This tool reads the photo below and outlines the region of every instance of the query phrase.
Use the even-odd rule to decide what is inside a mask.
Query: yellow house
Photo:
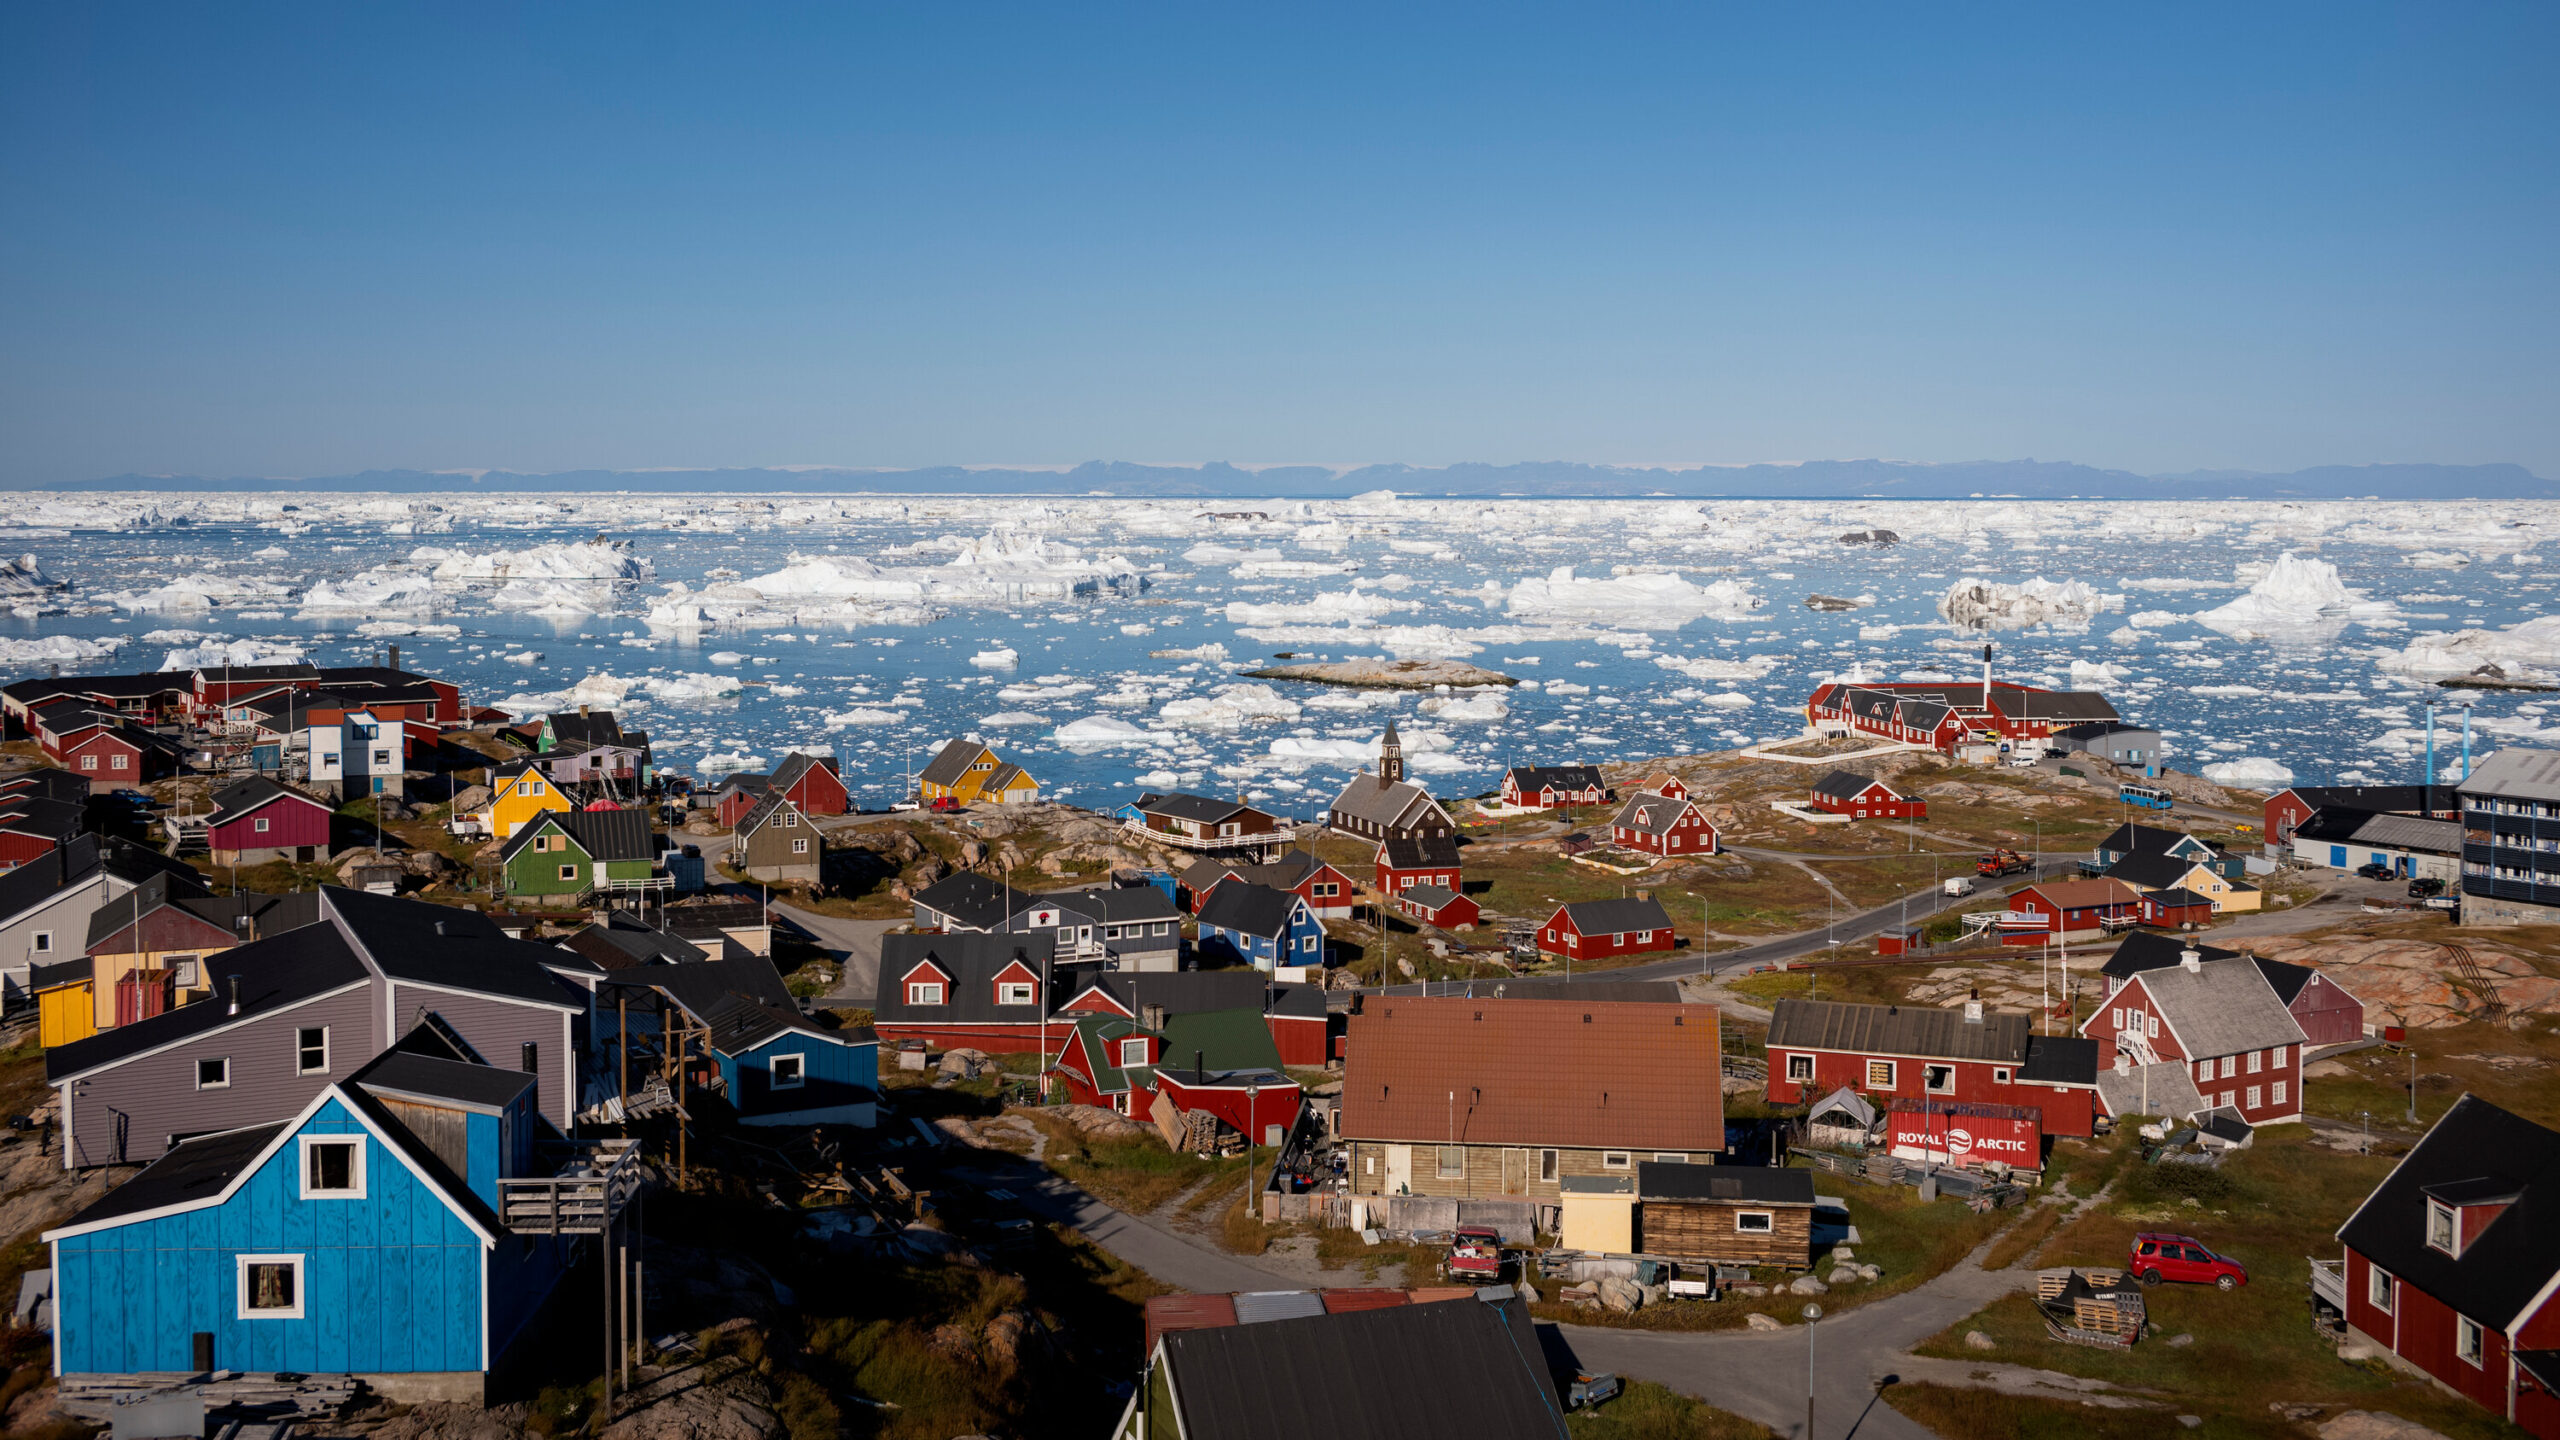
[[[501,840],[512,838],[518,828],[546,812],[570,812],[577,806],[544,774],[535,760],[529,758],[509,762],[495,769],[491,779],[492,799],[476,816],[492,837]]]
[[[954,740],[947,743],[919,776],[919,797],[926,805],[945,798],[960,804],[984,803],[1007,804],[1026,803],[1037,798],[1040,783],[1021,767],[1002,759],[991,748],[972,740]]]
[[[2216,914],[2250,913],[2261,909],[2263,896],[2257,887],[2227,878],[2210,865],[2186,855],[2154,853],[2125,855],[2106,871],[2107,876],[2122,881],[2149,894],[2181,889],[2210,901]]]

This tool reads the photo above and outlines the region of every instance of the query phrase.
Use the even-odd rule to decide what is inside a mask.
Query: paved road
[[[868,1007],[875,1000],[882,934],[907,921],[903,918],[872,920],[839,918],[808,911],[777,901],[771,907],[776,914],[833,956],[840,966],[838,986],[819,1001],[822,1005]]]
[[[1022,1197],[1025,1208],[1047,1219],[1070,1225],[1099,1247],[1163,1283],[1189,1292],[1216,1293],[1297,1288],[1290,1282],[1243,1259],[1211,1250],[1098,1200],[1034,1161],[999,1150],[967,1152],[942,1163],[941,1174],[985,1188],[1003,1187]]]

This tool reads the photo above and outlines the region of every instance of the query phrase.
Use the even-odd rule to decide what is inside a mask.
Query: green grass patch
[[[1060,1119],[1024,1110],[1050,1136],[1044,1162],[1057,1173],[1109,1205],[1134,1213],[1147,1213],[1233,1164],[1206,1160],[1169,1148],[1152,1132],[1128,1139],[1096,1140]]]
[[[1573,1413],[1567,1419],[1568,1432],[1579,1440],[1766,1440],[1775,1433],[1763,1426],[1652,1382],[1632,1382],[1616,1397],[1602,1405]]]

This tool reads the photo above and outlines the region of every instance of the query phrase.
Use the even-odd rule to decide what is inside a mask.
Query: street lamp
[[[1801,1311],[1806,1322],[1808,1346],[1807,1392],[1807,1421],[1804,1433],[1805,1440],[1813,1440],[1815,1417],[1815,1324],[1823,1314],[1819,1304],[1808,1303]]]

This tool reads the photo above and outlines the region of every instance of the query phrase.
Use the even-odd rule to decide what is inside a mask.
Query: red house
[[[2174,1062],[2186,1065],[2207,1105],[2233,1108],[2252,1126],[2301,1119],[2300,1058],[2307,1037],[2252,956],[2207,960],[2190,947],[2172,965],[2140,971],[2124,979],[2079,1029],[2109,1056],[2121,1055],[2138,1064]]]
[[[1445,929],[1469,928],[1481,920],[1480,907],[1472,899],[1441,886],[1418,885],[1398,893],[1394,898],[1395,908],[1412,920]]]
[[[2049,936],[2071,937],[2101,934],[2107,922],[2138,920],[2141,893],[2119,879],[2101,878],[2075,881],[2043,882],[2022,888],[2009,899],[2011,911],[2040,918],[2043,928],[2012,931],[2006,938],[2012,944],[2041,944]]]
[[[2560,1247],[2552,1244],[2554,1208],[2560,1205],[2560,1134],[2467,1094],[2458,1100],[2341,1227],[2343,1293],[2320,1297],[2342,1311],[2350,1341],[2363,1343],[2403,1370],[2425,1376],[2544,1440],[2560,1440],[2560,1268]],[[2315,1297],[2324,1274],[2314,1269]]]
[[[2381,786],[2288,787],[2271,794],[2263,806],[2263,838],[2271,844],[2290,846],[2299,827],[2322,808],[2445,819],[2459,819],[2461,808],[2456,790],[2451,786],[2385,785]]]
[[[1927,801],[1904,796],[1882,781],[1843,771],[1832,771],[1815,786],[1810,799],[1811,806],[1825,812],[1860,819],[1872,818],[1905,819],[1927,818]]]
[[[325,861],[331,857],[331,807],[324,801],[263,776],[252,776],[230,785],[212,796],[216,809],[208,820],[207,843],[215,863],[221,865],[257,864],[272,860]]]
[[[2303,1031],[2307,1042],[2315,1047],[2363,1039],[2365,1008],[2360,1000],[2335,979],[2314,969],[2264,957],[2252,957],[2269,986]],[[2135,974],[2179,965],[2186,950],[2195,950],[2201,963],[2239,958],[2243,952],[2151,933],[2130,934],[2101,968],[2110,998]]]
[[[1657,771],[1645,777],[1638,789],[1676,799],[1689,799],[1689,792],[1684,782],[1676,775],[1668,771]]]
[[[874,1029],[884,1042],[923,1039],[932,1049],[971,1048],[994,1054],[1053,1054],[1071,1022],[1057,1014],[1051,983],[1058,980],[1054,931],[884,935],[874,1005]]]
[[[839,815],[847,813],[850,807],[848,788],[841,779],[837,761],[833,756],[821,757],[794,751],[771,775],[770,787],[781,791],[807,815]],[[723,824],[734,826],[735,821],[724,819]]]
[[[2042,741],[2076,725],[2122,719],[2112,704],[2095,692],[2055,691],[1991,679],[1987,652],[1980,682],[1903,682],[1863,685],[1833,682],[1818,687],[1805,706],[1809,726],[1827,733],[1861,733],[1949,752],[1972,735],[2005,742]]]
[[[1537,947],[1542,954],[1584,962],[1622,955],[1671,951],[1675,944],[1671,918],[1651,896],[1581,902],[1563,905],[1541,926]]]
[[[1459,853],[1454,838],[1441,835],[1391,835],[1380,843],[1375,859],[1375,882],[1379,895],[1391,897],[1417,885],[1431,885],[1453,890],[1463,888]]]
[[[714,816],[722,827],[732,829],[761,802],[771,786],[771,776],[760,773],[742,773],[728,776],[714,796]]]
[[[150,732],[122,725],[92,730],[75,736],[56,756],[65,768],[89,781],[94,791],[132,787],[177,773],[177,754],[172,743]]]
[[[1303,1100],[1300,1087],[1282,1071],[1280,1058],[1253,1009],[1197,1011],[1167,1016],[1151,1007],[1143,1020],[1097,1013],[1078,1016],[1062,1041],[1050,1074],[1060,1080],[1071,1102],[1101,1106],[1153,1123],[1169,1144],[1186,1145],[1231,1132],[1259,1145],[1274,1143],[1294,1123]]]
[[[1331,1035],[1340,1029],[1340,1020],[1328,1012],[1323,991],[1317,985],[1274,982],[1260,972],[1214,970],[1181,972],[1108,971],[1095,975],[1060,1006],[1066,1016],[1097,1015],[1140,1021],[1157,1016],[1156,1030],[1172,1017],[1190,1012],[1258,1009],[1284,1066],[1319,1067],[1330,1059]]]
[[[1218,885],[1238,880],[1300,895],[1319,919],[1348,918],[1352,912],[1353,880],[1345,873],[1307,851],[1286,851],[1270,863],[1239,865],[1216,859],[1202,859],[1181,873],[1180,886],[1187,893],[1186,908],[1196,915]]]
[[[1579,764],[1560,766],[1524,766],[1507,769],[1500,784],[1503,802],[1514,807],[1545,809],[1604,804],[1610,797],[1608,787],[1596,766]]]
[[[2171,890],[2144,893],[2139,900],[2137,917],[2142,924],[2168,930],[2200,928],[2211,923],[2215,913],[2213,901],[2179,887]]]
[[[1685,798],[1640,792],[1626,801],[1612,821],[1612,838],[1617,845],[1633,850],[1668,857],[1702,856],[1718,854],[1718,832],[1699,807]]]
[[[1843,1087],[1877,1100],[2027,1107],[2041,1114],[2041,1134],[2086,1137],[2094,1133],[2098,1046],[2082,1038],[2034,1035],[2029,1014],[1988,1010],[1978,1000],[1953,1008],[1782,999],[1775,1007],[1767,1034],[1768,1097],[1774,1104],[1811,1103]]]

